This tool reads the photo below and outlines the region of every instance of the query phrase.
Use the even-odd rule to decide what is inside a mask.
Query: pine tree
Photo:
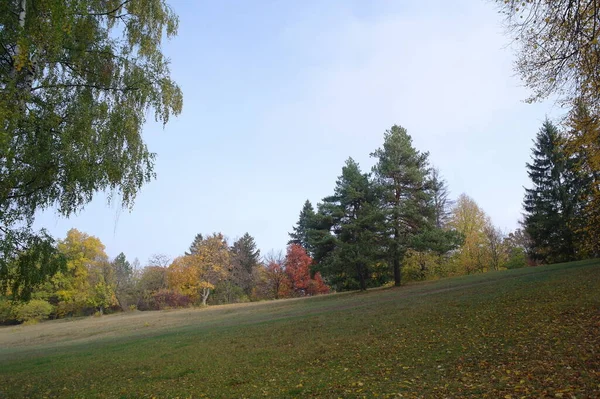
[[[290,239],[288,242],[288,245],[292,245],[294,244],[302,246],[305,250],[309,251],[309,230],[311,227],[311,223],[315,216],[314,208],[309,200],[306,200],[302,209],[300,213],[299,218],[297,224],[293,228],[293,232],[289,233]]]
[[[195,237],[191,245],[190,246],[189,251],[186,251],[185,254],[187,256],[196,254],[201,245],[204,240],[203,235],[200,233],[195,236]]]
[[[428,153],[421,153],[412,146],[412,139],[404,128],[394,125],[391,129],[385,132],[383,147],[373,152],[371,156],[377,158],[378,162],[373,168],[377,184],[382,197],[382,210],[384,217],[384,236],[388,238],[386,245],[393,270],[395,286],[399,286],[401,282],[401,266],[404,255],[409,248],[412,238],[430,225],[433,215],[433,211],[430,194],[427,183],[428,168]]]
[[[580,176],[575,169],[576,159],[565,155],[564,147],[565,141],[559,131],[550,121],[546,120],[536,136],[535,145],[532,151],[532,163],[527,163],[528,175],[532,182],[532,188],[526,190],[524,201],[524,229],[531,239],[533,248],[532,256],[535,260],[543,262],[556,262],[573,260],[577,258],[576,247],[576,238],[574,229],[581,206],[580,198],[582,187]]]
[[[246,232],[242,237],[235,241],[231,249],[232,254],[231,261],[231,277],[233,283],[243,289],[246,295],[250,295],[253,287],[253,275],[255,268],[260,264],[260,251],[257,247],[254,238]]]
[[[322,271],[323,276],[338,289],[358,289],[365,290],[369,284],[372,266],[378,261],[379,249],[377,238],[379,216],[377,198],[368,174],[361,173],[359,166],[353,159],[349,158],[342,170],[342,174],[337,180],[334,195],[324,198],[320,205],[315,225],[319,227],[312,236],[311,243],[319,257],[320,263],[316,270]]]

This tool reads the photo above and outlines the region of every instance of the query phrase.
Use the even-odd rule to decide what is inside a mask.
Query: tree
[[[185,252],[185,255],[192,255],[197,253],[201,244],[202,243],[204,239],[202,234],[200,233],[195,236],[195,237],[190,247],[188,252]]]
[[[477,204],[474,200],[465,194],[461,194],[457,200],[453,209],[449,224],[451,228],[459,232],[464,238],[464,242],[457,255],[458,261],[463,270],[468,274],[478,271],[484,271],[488,260],[486,254],[485,229],[489,222],[486,214]]]
[[[577,229],[578,237],[577,246],[582,256],[591,258],[600,256],[600,119],[599,114],[593,114],[588,106],[581,102],[577,102],[569,115],[567,142],[565,148],[567,154],[578,160],[572,166],[578,174],[586,180],[582,182],[581,196],[582,212]]]
[[[154,177],[153,167],[155,155],[149,151],[141,136],[148,110],[154,110],[156,119],[165,123],[182,109],[182,95],[178,86],[171,80],[167,60],[161,52],[162,36],[172,37],[177,31],[177,18],[163,0],[123,1],[5,0],[0,5],[0,163],[0,278],[6,275],[7,266],[25,252],[31,268],[46,255],[52,243],[44,233],[37,234],[30,228],[36,211],[55,206],[60,214],[67,216],[80,209],[89,202],[97,191],[107,190],[112,198],[119,197],[123,207],[131,207],[141,186]],[[57,269],[53,267],[37,271],[50,274]],[[30,251],[43,251],[37,256]],[[48,244],[37,245],[44,239]]]
[[[433,209],[433,214],[434,226],[438,229],[444,228],[447,224],[450,217],[453,202],[448,198],[449,194],[447,183],[442,177],[438,169],[436,168],[432,168],[429,178],[429,188]]]
[[[313,261],[302,246],[296,244],[292,244],[288,246],[284,264],[290,287],[294,294],[298,296],[316,295],[329,292],[329,288],[324,282],[319,272],[315,273],[314,277],[311,277],[311,266]]]
[[[217,284],[225,278],[229,269],[230,259],[230,255],[229,248],[225,239],[221,233],[214,233],[203,240],[198,246],[195,254],[182,256],[175,259],[169,268],[168,277],[169,285],[179,291],[183,294],[189,296],[192,301],[196,301],[200,300],[204,307],[207,303],[208,297]]]
[[[285,262],[281,253],[277,254],[273,253],[268,255],[265,261],[266,265],[265,270],[265,283],[266,285],[265,290],[273,299],[279,299],[288,296],[290,289],[290,284],[289,279],[285,271]]]
[[[394,276],[395,286],[401,285],[401,266],[403,258],[409,248],[410,239],[429,225],[433,211],[430,201],[430,195],[426,182],[428,171],[428,153],[421,153],[412,146],[412,139],[404,128],[396,125],[385,132],[383,147],[373,152],[371,156],[377,158],[377,164],[372,168],[382,197],[382,208],[385,220],[385,236],[389,238],[387,246]],[[438,178],[438,191],[441,183]]]
[[[122,310],[127,310],[129,304],[128,301],[132,294],[133,288],[133,275],[134,271],[132,265],[127,260],[125,254],[121,252],[112,262],[112,268],[114,272],[114,290],[116,298]]]
[[[235,241],[231,248],[231,279],[234,284],[242,289],[246,295],[250,295],[252,291],[254,270],[260,265],[260,250],[258,249],[254,239],[249,233],[245,233],[242,237]]]
[[[308,251],[309,249],[309,230],[311,227],[312,220],[314,219],[315,215],[314,209],[310,201],[307,199],[300,213],[299,218],[297,224],[293,228],[293,232],[289,233],[290,239],[288,242],[288,245],[296,244],[301,246]]]
[[[564,151],[564,140],[557,129],[550,121],[546,120],[536,136],[535,145],[532,151],[532,163],[527,163],[528,175],[532,183],[532,188],[526,189],[524,201],[524,215],[523,226],[533,245],[532,257],[536,260],[544,262],[556,262],[573,260],[577,258],[576,249],[576,238],[574,228],[581,207],[580,196],[583,185],[574,167],[576,160],[566,155]]]
[[[311,244],[318,257],[319,262],[317,270],[323,273],[327,281],[333,284],[339,289],[357,289],[366,290],[371,278],[372,267],[380,258],[381,253],[378,234],[381,230],[381,213],[379,209],[378,196],[369,178],[369,174],[362,174],[359,165],[350,157],[342,169],[342,175],[338,177],[333,195],[323,199],[323,203],[318,206],[317,224],[321,230]]]
[[[518,45],[518,53],[516,67],[524,82],[533,92],[530,101],[542,100],[553,94],[558,94],[563,102],[570,103],[575,100],[582,101],[589,106],[597,108],[600,103],[600,71],[597,66],[600,55],[600,47],[598,41],[600,34],[600,0],[496,0],[505,16],[510,34],[515,38]]]
[[[111,282],[112,277],[110,264],[104,246],[98,238],[90,236],[75,229],[71,229],[67,232],[67,237],[58,243],[58,248],[68,260],[66,272],[58,272],[52,279],[53,290],[56,296],[59,307],[67,313],[78,312],[88,307],[96,309],[101,313],[107,308],[117,304]]]
[[[494,270],[499,270],[503,266],[506,261],[506,253],[504,245],[504,239],[505,237],[503,232],[492,224],[491,220],[488,219],[484,229],[484,234],[489,257],[489,267]]]

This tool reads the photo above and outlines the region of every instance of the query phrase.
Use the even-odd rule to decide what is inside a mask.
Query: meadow
[[[388,288],[313,297],[193,309],[125,313],[107,316],[57,320],[30,325],[0,327],[0,398],[230,398],[293,397],[440,398],[454,397],[491,398],[575,398],[600,397],[600,261],[595,260],[494,272]]]

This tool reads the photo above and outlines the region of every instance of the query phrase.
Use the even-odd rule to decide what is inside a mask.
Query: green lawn
[[[37,397],[169,398],[350,397],[452,398],[456,397],[523,398],[600,398],[600,260],[482,274],[394,288],[302,299],[164,312],[140,312],[71,321],[52,321],[37,325],[0,328],[0,398]]]

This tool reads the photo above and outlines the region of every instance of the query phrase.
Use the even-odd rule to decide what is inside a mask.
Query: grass
[[[61,320],[26,326],[0,328],[0,398],[39,397],[94,398],[187,398],[332,397],[428,398],[467,397],[509,398],[536,397],[569,398],[600,397],[600,260],[482,274],[360,293],[347,293],[313,298],[215,307],[206,309],[132,313],[69,321]]]

